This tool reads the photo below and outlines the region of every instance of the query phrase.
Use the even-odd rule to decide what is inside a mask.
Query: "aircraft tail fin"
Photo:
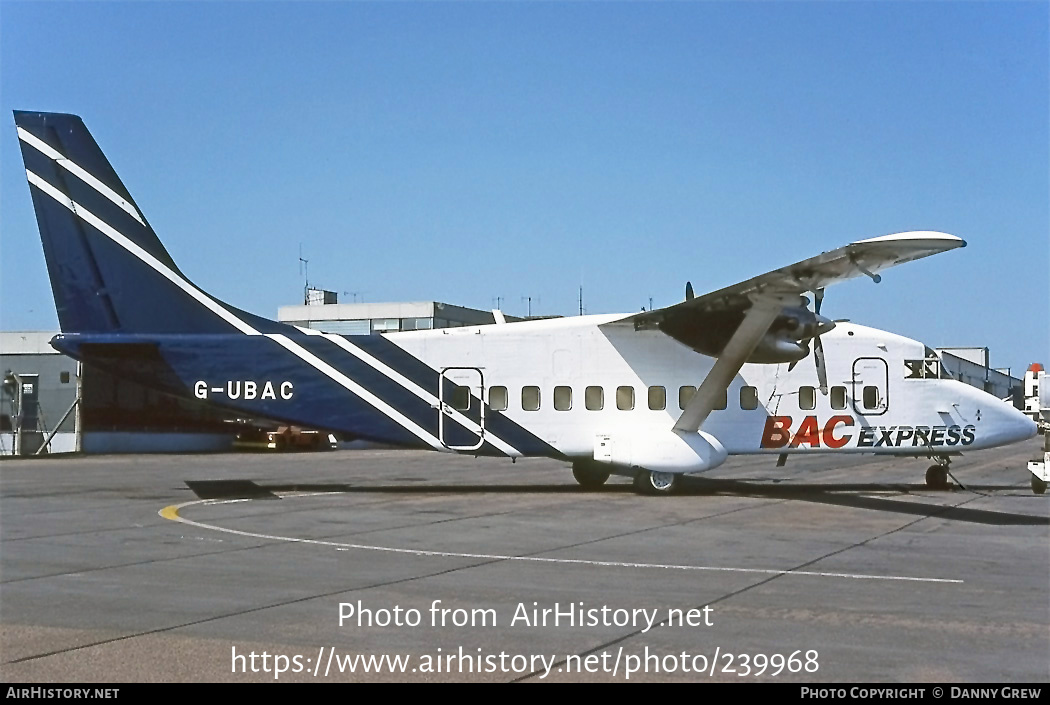
[[[130,333],[138,334],[258,332],[258,327],[270,328],[275,324],[222,303],[198,289],[179,270],[78,115],[15,111],[15,121],[61,328],[66,333]]]

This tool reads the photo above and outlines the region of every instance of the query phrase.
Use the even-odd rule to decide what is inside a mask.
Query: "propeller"
[[[829,390],[828,385],[825,355],[820,336],[821,330],[826,324],[821,323],[820,311],[824,295],[824,288],[822,287],[814,290],[814,312],[818,320],[818,324],[817,331],[814,337],[814,357],[820,390],[822,394],[826,396]]]
[[[826,396],[829,390],[827,379],[826,362],[823,346],[820,337],[821,333],[826,332],[834,327],[835,323],[819,315],[824,295],[824,287],[813,290],[814,298],[813,302],[814,306],[813,311],[815,320],[806,326],[807,331],[812,330],[812,335],[808,337],[813,341],[813,350],[820,391]],[[788,370],[792,370],[799,360],[796,360],[789,365]],[[803,298],[804,305],[808,307],[809,301]]]
[[[690,301],[694,299],[694,293],[693,288],[691,282],[687,281],[685,289],[685,300]]]

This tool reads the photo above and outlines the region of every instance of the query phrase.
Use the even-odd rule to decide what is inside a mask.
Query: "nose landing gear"
[[[932,489],[948,489],[952,486],[949,480],[949,472],[950,458],[946,455],[933,456],[936,464],[931,466],[927,469],[925,478],[927,486]]]

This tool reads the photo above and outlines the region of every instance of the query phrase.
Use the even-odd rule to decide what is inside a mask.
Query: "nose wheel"
[[[947,464],[938,464],[930,466],[926,472],[925,480],[928,487],[932,489],[947,489],[951,486],[948,480],[948,471]]]
[[[933,462],[938,464],[930,465],[926,473],[926,486],[931,490],[947,490],[952,485],[948,480],[948,465],[951,464],[951,458],[945,455],[933,455]]]

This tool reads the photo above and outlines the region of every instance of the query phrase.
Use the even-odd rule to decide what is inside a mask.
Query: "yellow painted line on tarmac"
[[[159,515],[164,518],[173,521],[179,521],[178,510],[181,505],[170,505],[160,510]]]

